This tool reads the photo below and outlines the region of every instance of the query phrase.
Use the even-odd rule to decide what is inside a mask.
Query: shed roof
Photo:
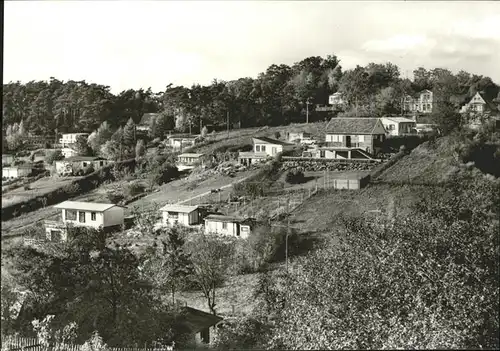
[[[106,160],[105,158],[96,156],[71,156],[60,161],[74,162],[85,161],[91,161]]]
[[[264,137],[254,137],[253,139],[261,141],[265,143],[271,144],[282,145],[286,145],[288,146],[295,145],[293,144],[275,139],[263,136]]]
[[[148,124],[152,121],[151,120],[156,118],[161,114],[159,113],[144,113],[139,123],[139,125],[150,125]]]
[[[171,212],[187,213],[190,213],[194,211],[200,207],[198,206],[183,205],[175,204],[168,204],[164,206],[159,210],[164,212],[166,211]]]
[[[103,212],[111,208],[116,206],[123,207],[115,204],[105,203],[77,202],[79,201],[65,201],[54,206],[54,208],[67,209],[72,209],[77,210],[88,211]]]
[[[204,155],[205,154],[195,153],[186,153],[178,155],[178,157],[183,157],[198,158]]]
[[[225,222],[240,223],[245,221],[248,220],[242,217],[230,216],[214,214],[213,214],[206,216],[205,220],[221,222]]]
[[[183,307],[182,316],[184,320],[183,323],[191,332],[196,333],[200,332],[204,329],[211,327],[223,320],[223,318],[200,310],[189,307]]]
[[[383,119],[386,119],[392,121],[396,123],[417,123],[413,120],[408,118],[400,117],[383,117]]]
[[[368,134],[370,135],[375,134],[374,131],[377,126],[377,124],[381,123],[379,118],[332,118],[326,127],[326,133],[352,134]]]

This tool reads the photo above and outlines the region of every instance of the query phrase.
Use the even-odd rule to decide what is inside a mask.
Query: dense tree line
[[[310,121],[328,117],[314,112],[314,104],[325,105],[329,95],[337,91],[342,92],[347,100],[344,115],[373,116],[396,115],[402,112],[401,100],[407,94],[413,94],[424,89],[433,89],[439,107],[445,110],[451,107],[456,109],[479,91],[489,100],[497,99],[500,89],[490,78],[461,71],[455,74],[446,69],[438,68],[427,70],[421,67],[415,70],[413,82],[401,76],[399,68],[392,63],[380,64],[372,63],[349,70],[343,71],[338,58],[333,54],[324,58],[317,56],[309,57],[290,66],[273,64],[255,78],[246,77],[230,81],[214,80],[209,86],[195,85],[190,87],[167,85],[164,92],[154,92],[150,89],[127,90],[113,96],[108,86],[80,81],[62,81],[52,78],[48,81],[32,81],[25,84],[13,82],[3,85],[3,110],[4,126],[22,123],[29,133],[44,135],[53,135],[55,129],[60,132],[83,131],[93,132],[105,121],[114,130],[131,120],[137,124],[145,112],[159,112],[175,121],[175,128],[186,131],[191,127],[198,132],[204,125],[225,126],[229,119],[230,124],[240,123],[242,127],[283,124],[305,120],[304,114],[308,104],[310,112]]]

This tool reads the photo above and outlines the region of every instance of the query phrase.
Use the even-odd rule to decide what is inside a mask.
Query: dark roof
[[[75,162],[82,161],[92,161],[105,160],[107,159],[97,156],[73,156],[63,159],[63,161]]]
[[[381,123],[379,118],[332,118],[326,127],[326,133],[353,134],[373,134],[373,131],[378,123]]]
[[[159,113],[145,113],[142,117],[139,123],[139,125],[149,125],[149,124],[151,121],[151,119],[156,118],[161,114]]]
[[[183,307],[182,315],[184,320],[183,323],[191,332],[196,333],[213,326],[223,320],[223,318],[200,310],[189,307]]]
[[[264,137],[257,137],[257,136],[253,138],[256,139],[263,141],[267,143],[281,145],[285,145],[289,146],[290,145],[295,145],[293,144],[275,139],[263,136]]]

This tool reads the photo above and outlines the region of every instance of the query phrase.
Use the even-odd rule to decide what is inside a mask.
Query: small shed
[[[203,165],[203,160],[204,154],[196,153],[183,153],[185,154],[180,154],[178,157],[178,162],[177,166],[179,170],[190,169],[194,168],[197,164]]]
[[[268,155],[264,152],[240,152],[238,155],[238,159],[239,163],[244,165],[247,166],[249,165],[258,163],[263,162],[268,158]]]
[[[19,178],[29,176],[33,171],[33,166],[31,165],[20,165],[16,166],[2,167],[2,178],[11,179]]]
[[[181,224],[187,226],[195,225],[199,224],[200,218],[200,211],[199,206],[195,206],[172,204],[168,204],[163,207],[159,210],[162,212],[162,223],[166,225],[170,225]]]
[[[193,342],[198,345],[207,345],[212,343],[214,331],[216,327],[223,319],[222,317],[189,307],[182,307],[182,310],[180,324],[191,333]]]
[[[211,214],[205,218],[205,233],[209,234],[212,233],[242,238],[247,238],[250,234],[253,221],[251,219],[247,218],[215,214]]]

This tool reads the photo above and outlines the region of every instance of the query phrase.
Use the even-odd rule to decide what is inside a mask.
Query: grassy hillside
[[[451,137],[448,136],[437,139],[434,143],[426,142],[417,147],[408,155],[389,168],[380,175],[379,179],[383,181],[405,181],[409,180],[413,181],[434,183],[447,180],[450,174],[457,171],[459,165],[454,156],[454,151],[457,141]]]

